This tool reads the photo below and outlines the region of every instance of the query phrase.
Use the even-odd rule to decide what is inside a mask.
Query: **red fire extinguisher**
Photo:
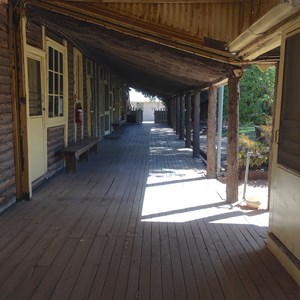
[[[75,109],[75,122],[79,124],[82,124],[82,116],[83,112],[81,103],[77,103]]]

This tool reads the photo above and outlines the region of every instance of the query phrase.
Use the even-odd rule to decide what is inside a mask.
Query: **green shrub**
[[[268,165],[268,159],[269,155],[268,151],[268,147],[264,144],[257,141],[250,140],[247,136],[242,134],[240,137],[239,142],[239,167],[240,169],[245,168],[246,164],[247,151],[252,153],[250,159],[250,167],[253,168],[261,168],[264,166]]]

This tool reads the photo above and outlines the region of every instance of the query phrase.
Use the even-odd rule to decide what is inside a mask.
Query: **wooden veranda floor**
[[[91,156],[89,163],[80,163],[77,174],[59,174],[38,189],[30,202],[24,202],[0,218],[0,299],[55,299],[59,300],[70,299],[220,299],[300,299],[300,289],[283,269],[265,246],[267,212],[263,210],[257,211],[246,211],[226,205],[217,189],[215,180],[205,180],[205,169],[201,161],[192,159],[190,150],[183,148],[183,142],[177,140],[171,129],[153,124],[127,127],[120,139],[107,139],[100,143],[100,150],[97,156]]]

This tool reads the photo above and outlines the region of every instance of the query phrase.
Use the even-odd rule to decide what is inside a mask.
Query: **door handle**
[[[278,145],[279,141],[279,130],[276,130],[275,133],[275,143],[277,143]]]

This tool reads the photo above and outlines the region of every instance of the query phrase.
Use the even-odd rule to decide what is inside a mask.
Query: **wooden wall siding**
[[[75,127],[77,128],[76,133],[76,141],[78,141],[82,139],[82,133],[81,135],[82,129],[82,128],[81,124],[75,123]]]
[[[11,80],[10,60],[8,40],[8,14],[7,5],[3,4],[0,4],[0,211],[4,209],[11,201],[15,201],[16,190],[15,185],[15,176],[14,153],[13,131],[12,112]]]
[[[64,149],[64,126],[58,126],[56,127],[51,127],[47,129],[47,156],[48,154],[47,171],[48,175],[50,176],[57,172],[59,169],[63,168],[63,160],[59,152]]]
[[[75,131],[74,122],[75,117],[74,96],[74,80],[73,59],[73,47],[69,42],[67,47],[68,53],[68,102],[68,144],[70,144],[74,143],[75,139]]]
[[[58,43],[63,45],[64,39],[59,33],[51,31],[49,28],[46,28],[45,31],[46,36],[50,38]]]
[[[32,46],[38,48],[42,49],[43,45],[43,43],[42,38],[43,40],[42,31],[42,26],[29,21],[27,21],[26,28],[26,36],[27,44]]]

